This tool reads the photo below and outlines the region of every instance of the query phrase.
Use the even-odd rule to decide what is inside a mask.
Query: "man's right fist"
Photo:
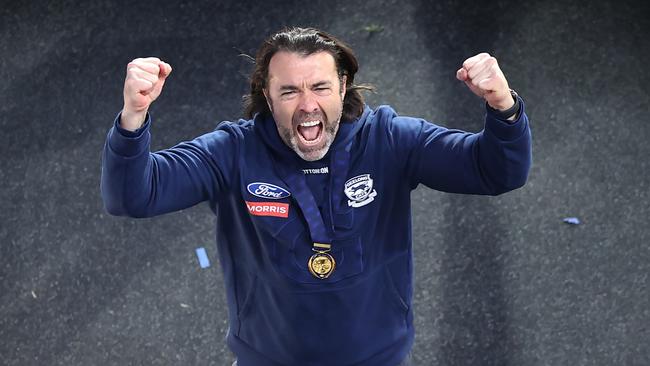
[[[139,58],[135,59],[128,64],[124,88],[124,106],[122,112],[120,123],[122,128],[133,131],[139,128],[143,123],[150,105],[160,94],[166,79],[172,71],[171,66],[158,58],[152,57],[147,58]]]

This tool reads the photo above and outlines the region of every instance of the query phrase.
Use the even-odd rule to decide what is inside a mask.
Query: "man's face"
[[[320,52],[305,56],[293,52],[279,51],[270,59],[267,87],[264,91],[268,103],[276,123],[277,128],[282,140],[302,158],[307,161],[313,161],[321,159],[327,152],[337,133],[343,108],[343,100],[345,93],[345,75],[341,83],[338,77],[335,61],[331,54],[327,52]]]

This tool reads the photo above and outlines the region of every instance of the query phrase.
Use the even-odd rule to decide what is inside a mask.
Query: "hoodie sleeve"
[[[501,120],[487,109],[484,129],[478,133],[471,133],[441,127],[423,120],[406,117],[394,117],[390,133],[402,135],[398,145],[395,139],[398,153],[402,153],[406,162],[406,171],[413,189],[420,183],[433,189],[453,193],[496,195],[521,187],[525,184],[532,161],[531,136],[528,117],[525,113],[524,101],[520,99],[521,109],[518,118],[514,121]]]
[[[206,200],[213,200],[228,187],[230,179],[228,175],[232,171],[236,141],[235,137],[225,129],[220,129],[167,149],[150,153],[150,131],[151,119],[149,115],[141,128],[133,132],[122,129],[119,125],[120,115],[118,115],[108,133],[102,154],[101,193],[106,210],[111,214],[135,217],[150,217],[186,208]]]

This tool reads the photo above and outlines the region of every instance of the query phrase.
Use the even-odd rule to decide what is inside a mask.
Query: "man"
[[[399,116],[386,105],[373,110],[366,106],[353,79],[359,65],[350,47],[328,34],[314,29],[295,28],[280,31],[267,39],[258,51],[249,94],[245,98],[246,120],[221,124],[215,131],[154,154],[149,152],[151,118],[147,113],[150,104],[158,97],[172,68],[157,58],[136,59],[128,65],[124,89],[124,108],[109,132],[103,155],[102,194],[107,211],[118,216],[148,217],[189,207],[206,200],[217,217],[217,245],[226,283],[230,328],[226,339],[240,366],[281,365],[407,365],[414,337],[412,303],[412,262],[410,192],[419,184],[447,192],[497,195],[524,185],[531,161],[530,131],[522,100],[512,91],[494,58],[484,53],[467,59],[456,74],[472,91],[486,100],[485,130],[476,134],[442,128],[420,119]]]

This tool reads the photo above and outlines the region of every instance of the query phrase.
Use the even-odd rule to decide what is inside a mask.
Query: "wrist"
[[[513,93],[512,89],[509,89],[506,94],[497,101],[488,101],[488,104],[492,109],[500,111],[505,111],[512,108],[516,102],[516,92],[513,96]]]
[[[494,106],[486,102],[486,107],[490,110],[492,114],[501,119],[506,120],[515,120],[519,113],[521,107],[517,93],[514,90],[510,89],[510,93],[511,99],[506,103],[500,103],[498,106]]]
[[[126,130],[130,131],[134,131],[140,128],[144,123],[146,118],[147,110],[136,112],[129,111],[125,109],[123,109],[120,116],[120,127]]]

